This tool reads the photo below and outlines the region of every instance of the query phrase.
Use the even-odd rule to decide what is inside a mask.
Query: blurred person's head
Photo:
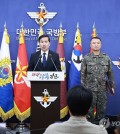
[[[120,126],[118,126],[119,127],[116,127],[115,131],[114,129],[114,134],[120,134]]]
[[[119,124],[114,131],[114,134],[120,134],[120,114],[117,118],[117,119],[119,122]]]
[[[92,102],[92,94],[91,90],[87,89],[84,88],[84,87],[77,85],[79,86],[76,86],[72,88],[68,91],[67,98],[67,102],[70,113],[72,116],[85,116],[87,114]]]

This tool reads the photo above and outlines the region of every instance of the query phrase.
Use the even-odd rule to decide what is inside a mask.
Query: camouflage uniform
[[[97,56],[92,53],[88,54],[87,54],[84,58],[81,65],[81,84],[85,87],[91,89],[93,94],[93,100],[92,105],[88,113],[89,120],[92,122],[94,122],[94,120],[99,120],[104,117],[104,113],[106,108],[106,99],[107,101],[106,92],[106,79],[108,78],[110,86],[114,88],[113,74],[112,72],[111,65],[111,61],[109,57],[104,53],[101,53],[98,55]],[[94,118],[94,109],[96,106],[96,115]]]

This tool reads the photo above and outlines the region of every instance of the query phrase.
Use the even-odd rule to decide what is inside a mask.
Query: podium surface
[[[56,122],[60,120],[60,81],[64,80],[64,73],[62,72],[28,72],[28,78],[31,82],[31,115],[30,119],[31,129],[31,134],[35,134],[40,133],[38,134],[43,134],[46,128],[51,124]]]

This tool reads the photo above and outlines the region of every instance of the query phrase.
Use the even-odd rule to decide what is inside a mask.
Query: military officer
[[[88,113],[88,117],[89,121],[94,122],[92,123],[96,122],[98,123],[100,119],[102,119],[104,116],[105,111],[106,107],[106,102],[107,98],[106,93],[106,81],[107,79],[114,95],[114,83],[112,70],[111,65],[111,61],[109,57],[104,53],[103,53],[100,51],[101,47],[101,39],[98,37],[93,37],[90,42],[91,50],[92,48],[92,53],[87,54],[84,58],[81,65],[81,84],[85,87],[90,89],[91,91],[92,89],[93,97],[92,105]],[[94,117],[94,110],[96,107],[96,114]]]

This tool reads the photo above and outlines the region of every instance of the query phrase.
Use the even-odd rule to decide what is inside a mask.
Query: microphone
[[[42,55],[40,54],[37,62],[33,70],[34,72],[39,62],[42,57]]]
[[[58,70],[53,60],[52,55],[53,54],[49,54],[49,55],[51,58],[51,60],[56,70],[57,72]]]

